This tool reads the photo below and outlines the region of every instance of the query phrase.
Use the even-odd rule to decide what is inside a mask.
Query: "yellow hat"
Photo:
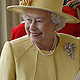
[[[18,12],[16,13],[21,13],[22,11],[28,8],[34,8],[32,9],[36,8],[34,9],[40,9],[52,12],[56,13],[65,17],[67,21],[67,23],[76,23],[80,22],[78,19],[68,14],[62,12],[62,9],[64,0],[20,0],[19,3],[19,5],[15,5],[9,6],[6,8],[9,9],[11,11]]]

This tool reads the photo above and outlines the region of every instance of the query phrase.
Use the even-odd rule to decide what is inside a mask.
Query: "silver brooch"
[[[76,49],[76,47],[73,42],[71,43],[67,43],[64,47],[64,51],[65,49],[68,53],[68,59],[73,58],[71,59],[76,59],[74,57],[74,53],[73,53]]]

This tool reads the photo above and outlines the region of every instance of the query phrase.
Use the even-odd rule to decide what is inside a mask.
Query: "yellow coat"
[[[79,45],[80,47],[80,40],[75,38],[75,37],[70,36],[65,34],[59,34],[60,40],[58,45],[54,53],[53,54],[53,55],[46,57],[48,56],[43,56],[38,50],[35,46],[29,39],[27,36],[25,36],[23,37],[9,42],[9,41],[5,43],[4,47],[1,54],[0,67],[0,80],[75,80],[76,77],[79,71],[79,66],[80,60],[79,62],[80,57],[79,59],[80,48]],[[64,51],[64,47],[69,41],[69,43],[73,42],[75,44],[76,48],[76,50],[72,53],[76,54],[74,56],[75,60],[74,61],[71,57],[71,59],[68,59],[68,53],[65,49]],[[43,52],[47,53],[50,51],[45,51]]]

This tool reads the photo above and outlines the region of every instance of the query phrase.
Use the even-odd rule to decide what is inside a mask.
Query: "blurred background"
[[[19,14],[15,13],[12,12],[7,10],[7,6],[15,4],[18,4],[19,2],[19,0],[0,0],[0,53],[3,46],[6,41],[11,39],[11,29],[16,26],[20,23],[21,19]]]

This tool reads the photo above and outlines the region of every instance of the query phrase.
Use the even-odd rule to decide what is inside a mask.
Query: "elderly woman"
[[[75,38],[75,37],[63,34],[59,34],[55,32],[61,29],[65,26],[66,21],[69,22],[77,22],[79,21],[75,18],[66,14],[61,12],[61,9],[63,4],[63,0],[33,0],[33,2],[29,1],[27,5],[27,1],[20,1],[20,2],[19,6],[13,5],[15,6],[9,6],[8,9],[16,12],[21,13],[22,16],[25,21],[25,29],[28,35],[12,41],[7,41],[5,44],[1,54],[0,67],[0,80],[75,80],[79,71],[79,59],[80,61],[79,55],[80,51],[79,44],[79,39]],[[55,4],[60,3],[58,6]]]

